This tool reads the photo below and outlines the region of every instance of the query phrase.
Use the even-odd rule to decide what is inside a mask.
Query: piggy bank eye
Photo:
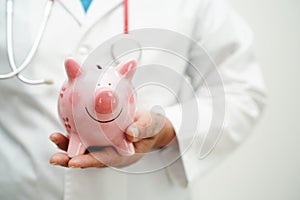
[[[99,65],[97,65],[97,68],[101,70],[103,68]]]
[[[107,84],[110,86],[113,84],[109,83]]]

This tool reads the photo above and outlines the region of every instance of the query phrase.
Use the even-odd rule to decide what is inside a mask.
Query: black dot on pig
[[[97,65],[97,68],[101,70],[103,68],[99,65]]]

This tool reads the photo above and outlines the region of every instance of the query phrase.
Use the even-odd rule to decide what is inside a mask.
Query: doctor
[[[57,133],[48,135],[54,131],[65,132],[57,120],[56,106],[59,89],[65,78],[63,63],[64,59],[71,55],[82,62],[94,48],[111,37],[123,31],[123,13],[121,0],[93,0],[91,4],[87,1],[78,1],[56,0],[53,5],[46,28],[36,53],[27,69],[21,74],[25,77],[40,78],[51,78],[54,82],[52,86],[42,85],[32,86],[20,82],[17,78],[2,80],[0,86],[0,104],[2,105],[0,115],[0,175],[0,199],[50,200],[55,199],[73,200],[90,199],[191,199],[189,184],[213,167],[240,144],[247,136],[260,115],[265,102],[264,87],[259,66],[257,64],[252,53],[252,44],[253,36],[245,23],[221,0],[151,0],[130,0],[130,29],[151,28],[162,28],[185,34],[204,46],[215,61],[223,80],[223,84],[226,94],[226,114],[221,139],[210,156],[202,160],[198,159],[197,151],[203,140],[200,135],[205,133],[210,122],[212,106],[206,101],[207,96],[194,84],[198,99],[200,125],[197,139],[186,152],[181,152],[181,147],[195,135],[177,127],[179,120],[176,105],[166,108],[167,127],[150,144],[145,142],[144,152],[151,148],[164,146],[174,139],[174,144],[152,160],[142,159],[134,160],[141,166],[147,166],[171,153],[183,156],[171,165],[155,172],[139,174],[125,173],[104,166],[91,157],[76,160],[72,163],[63,152],[57,154],[57,148],[50,144],[48,137],[63,150],[68,141],[63,135]],[[34,0],[20,1],[14,0],[13,37],[14,60],[18,67],[26,57],[36,37],[47,0],[39,1]],[[0,74],[6,73],[10,70],[7,56],[6,33],[6,0],[0,0]],[[191,83],[197,82],[197,77],[186,68],[178,65],[180,74],[190,77]],[[120,161],[116,154],[113,165],[131,166],[130,157]],[[187,57],[198,56],[190,47]],[[48,164],[50,156],[52,164],[74,167],[72,169]],[[186,137],[180,137],[178,132],[186,132]],[[73,169],[82,167],[88,169]],[[176,44],[175,40],[169,43]]]

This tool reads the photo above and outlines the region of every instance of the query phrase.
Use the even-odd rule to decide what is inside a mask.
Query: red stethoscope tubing
[[[124,5],[124,34],[128,34],[129,32],[129,11],[128,4],[128,0],[125,0],[123,1]]]

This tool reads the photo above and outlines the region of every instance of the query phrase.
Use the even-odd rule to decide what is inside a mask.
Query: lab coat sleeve
[[[224,104],[225,116],[222,124],[221,135],[216,146],[210,154],[202,159],[199,158],[201,146],[208,134],[212,134],[214,123],[212,123],[213,114],[213,110],[218,108],[212,106],[211,99],[201,83],[204,80],[195,72],[195,68],[191,66],[187,67],[186,73],[194,90],[198,105],[198,111],[187,102],[180,105],[174,105],[166,108],[165,112],[174,127],[177,137],[164,153],[166,157],[170,153],[176,152],[180,155],[180,159],[167,168],[171,178],[181,184],[186,185],[199,177],[215,166],[241,144],[250,133],[261,114],[265,103],[265,90],[260,68],[255,59],[252,49],[253,36],[252,33],[246,24],[226,3],[221,0],[203,1],[197,13],[192,36],[196,43],[204,47],[215,63],[217,70],[223,81],[217,81],[210,89],[224,88],[225,100]],[[192,113],[198,112],[197,120],[198,128],[194,131],[190,130],[188,125],[182,128],[182,122],[187,119],[182,118],[182,110],[183,108]],[[204,63],[201,67],[206,67],[207,71],[202,69],[204,79],[209,81],[214,79],[213,73],[209,73],[209,69],[215,66]],[[190,47],[189,60],[208,59],[197,53],[196,48]],[[213,98],[224,98],[216,96]]]

